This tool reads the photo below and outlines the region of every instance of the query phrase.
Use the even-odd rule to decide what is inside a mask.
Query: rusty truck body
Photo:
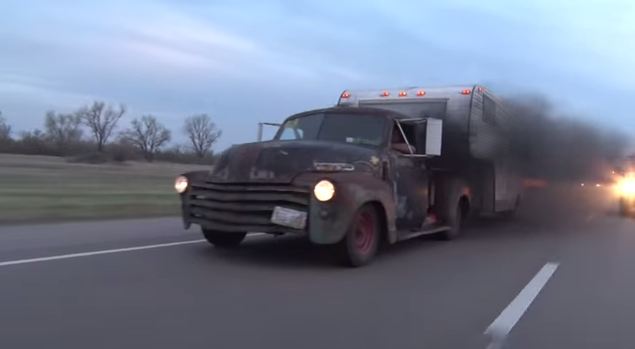
[[[500,101],[480,86],[430,89],[416,88],[368,91],[343,91],[336,107],[303,112],[289,117],[280,126],[273,140],[236,145],[223,152],[211,172],[190,172],[178,177],[176,186],[181,198],[184,225],[199,224],[207,240],[218,247],[237,246],[249,232],[301,235],[316,244],[336,246],[344,261],[353,266],[365,265],[372,259],[381,243],[391,243],[426,234],[436,234],[445,239],[457,237],[468,215],[508,212],[515,209],[519,201],[519,182],[507,160],[505,143],[498,130],[504,110]]]

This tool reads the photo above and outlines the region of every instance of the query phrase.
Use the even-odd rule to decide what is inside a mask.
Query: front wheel
[[[357,267],[370,263],[377,252],[380,238],[380,229],[379,218],[376,209],[371,205],[365,205],[358,210],[354,216],[350,226],[345,236],[339,244],[340,253],[344,262],[350,266]]]
[[[202,229],[202,233],[207,241],[216,247],[221,248],[229,248],[238,246],[242,242],[246,235],[246,233],[242,232],[235,233],[223,232],[215,231],[206,229]]]

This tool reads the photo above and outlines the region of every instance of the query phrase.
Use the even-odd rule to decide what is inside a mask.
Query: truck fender
[[[380,218],[381,238],[384,241],[391,244],[395,243],[398,239],[396,227],[395,223],[395,219],[396,219],[394,214],[389,214],[389,212],[386,208],[386,205],[382,201],[378,200],[371,200],[373,201],[368,201],[359,206],[360,207],[364,206],[369,204],[374,206],[378,213]]]
[[[191,188],[191,184],[196,181],[202,181],[206,179],[209,174],[209,171],[189,171],[180,175],[187,178],[189,184],[187,190],[179,195],[181,204],[181,213],[183,225],[184,229],[190,229],[191,223],[188,219],[189,215],[188,206],[189,197],[188,193],[190,192]]]
[[[381,219],[380,221],[382,232],[382,239],[391,244],[398,241],[396,225],[396,210],[391,210],[387,208],[396,207],[391,195],[378,195],[378,191],[366,191],[367,195],[358,198],[355,210],[357,210],[363,206],[371,203],[377,209]]]
[[[395,206],[390,191],[385,188],[381,188],[382,182],[373,183],[369,181],[365,183],[360,183],[348,182],[346,186],[342,186],[342,190],[339,201],[329,210],[335,214],[332,219],[323,220],[318,216],[321,204],[314,201],[313,206],[317,208],[312,211],[312,219],[309,219],[310,225],[310,233],[309,237],[312,242],[320,244],[333,244],[339,242],[345,235],[351,223],[353,215],[361,207],[367,204],[374,204],[380,211],[383,225],[382,230],[387,232],[386,237],[391,243],[396,241],[395,219],[395,213],[388,208]]]

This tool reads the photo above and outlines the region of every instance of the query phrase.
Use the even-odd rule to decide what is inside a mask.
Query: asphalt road
[[[184,231],[175,218],[0,227],[0,348],[419,348],[485,348],[493,343],[485,331],[497,319],[509,326],[504,348],[634,348],[635,340],[635,220],[617,217],[603,200],[592,200],[598,193],[576,193],[574,189],[553,194],[532,194],[516,220],[479,220],[458,240],[445,242],[425,237],[386,248],[372,265],[355,270],[336,266],[328,250],[312,246],[302,239],[253,235],[236,251],[220,251],[201,241],[197,230]],[[501,313],[505,311],[518,314],[516,322]],[[550,275],[541,274],[546,265],[554,267]],[[61,259],[30,259],[63,255]]]

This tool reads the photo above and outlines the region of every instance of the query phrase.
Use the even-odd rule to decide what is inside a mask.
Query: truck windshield
[[[318,113],[288,120],[282,125],[277,134],[275,139],[280,140],[320,140],[354,144],[369,146],[380,146],[384,140],[385,118],[379,116],[363,115],[340,114]]]

